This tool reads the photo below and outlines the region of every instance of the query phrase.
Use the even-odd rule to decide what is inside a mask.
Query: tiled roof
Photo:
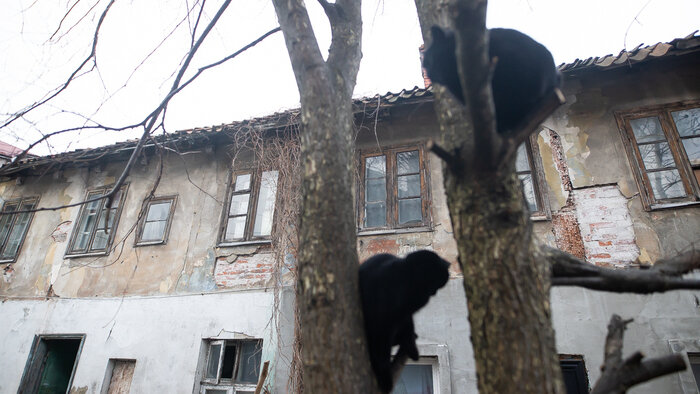
[[[681,55],[690,52],[700,50],[700,36],[697,35],[698,30],[683,38],[678,38],[666,43],[658,43],[653,45],[642,47],[643,43],[631,50],[623,50],[617,55],[608,55],[600,57],[591,57],[583,60],[577,59],[570,63],[561,64],[558,68],[562,73],[569,73],[586,69],[605,69],[629,65],[671,55]]]
[[[23,151],[23,149],[17,147],[7,143],[0,141],[0,156],[11,157],[13,157],[17,155]]]
[[[678,38],[666,43],[659,43],[644,47],[640,45],[630,51],[624,50],[617,55],[609,55],[601,57],[593,57],[583,60],[578,59],[570,63],[561,64],[558,68],[564,74],[571,74],[584,70],[601,70],[634,64],[672,55],[680,55],[700,50],[700,37],[697,30],[684,38]],[[231,133],[248,128],[265,129],[283,128],[297,123],[300,112],[298,108],[261,117],[214,126],[183,130],[154,137],[159,142],[203,141],[215,137],[223,132]],[[27,156],[16,162],[10,163],[0,168],[0,176],[13,174],[27,168],[76,160],[85,161],[95,160],[110,154],[133,149],[139,140],[128,140],[97,148],[81,149],[48,156],[33,157]],[[377,110],[401,104],[428,102],[432,100],[432,87],[422,88],[416,86],[408,90],[404,89],[397,93],[389,92],[382,95],[354,99],[355,112],[375,115]]]

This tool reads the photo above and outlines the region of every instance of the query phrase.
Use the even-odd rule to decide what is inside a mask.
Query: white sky
[[[86,117],[114,127],[138,122],[151,112],[170,87],[174,75],[190,44],[190,30],[194,21],[183,19],[196,0],[117,0],[103,26],[97,51],[97,69],[81,77],[48,106],[0,131],[0,140],[22,147],[42,133],[83,125]],[[525,32],[549,48],[558,64],[580,58],[617,53],[625,47],[631,49],[642,43],[648,45],[685,36],[700,28],[700,0],[491,0],[487,23],[489,27],[511,27]],[[0,4],[0,114],[15,112],[60,85],[88,53],[94,27],[107,0],[81,0],[61,25],[61,19],[76,0],[3,0]],[[269,114],[298,106],[298,94],[281,32],[277,33],[259,45],[216,69],[208,71],[171,101],[165,121],[168,131],[226,123]],[[355,93],[359,97],[422,86],[418,49],[422,41],[413,0],[364,0],[363,58]],[[234,0],[193,61],[191,71],[228,55],[277,25],[271,0]],[[36,155],[101,145],[137,137],[141,132],[83,132],[52,138],[52,146],[42,145],[32,150]],[[315,0],[307,1],[321,49],[326,54],[330,35],[323,13]],[[215,13],[223,0],[208,0],[199,32]],[[163,45],[134,72],[134,68],[174,29]],[[59,33],[50,38],[60,25]],[[96,4],[93,13],[87,10]]]

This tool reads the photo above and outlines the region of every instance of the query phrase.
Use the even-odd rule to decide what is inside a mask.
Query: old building
[[[286,199],[292,199],[287,162],[294,159],[270,148],[268,141],[282,141],[295,130],[298,110],[252,120],[158,136],[148,145],[109,209],[98,199],[115,183],[137,142],[132,141],[45,157],[30,157],[0,167],[2,208],[0,220],[0,300],[0,392],[30,392],[36,387],[69,388],[71,393],[106,393],[118,387],[141,393],[252,393],[264,363],[270,361],[266,383],[273,392],[286,392],[293,353],[293,292],[288,285],[294,266],[294,242],[279,235],[292,228],[293,212]],[[567,101],[521,149],[517,167],[539,239],[598,265],[630,270],[693,247],[700,241],[700,35],[561,66]],[[357,214],[358,244],[361,260],[382,251],[402,255],[417,249],[433,249],[452,262],[452,279],[415,318],[422,360],[410,367],[400,385],[430,387],[434,393],[475,393],[475,369],[470,346],[466,305],[444,193],[440,160],[426,150],[426,142],[437,134],[431,89],[414,89],[356,101],[357,147]],[[607,294],[575,288],[555,288],[551,296],[558,348],[572,393],[598,378],[607,323],[612,313],[635,319],[625,335],[625,349],[655,356],[676,352],[687,356],[695,368],[646,383],[632,391],[639,393],[697,393],[700,364],[700,305],[697,292],[678,291],[648,296]],[[60,208],[31,213],[33,207]]]

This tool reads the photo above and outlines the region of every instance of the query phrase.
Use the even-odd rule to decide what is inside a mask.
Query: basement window
[[[12,262],[16,261],[30,224],[33,217],[33,212],[17,213],[12,213],[19,211],[30,210],[36,208],[38,197],[26,198],[6,201],[2,208],[2,215],[0,215],[0,263]]]
[[[86,255],[91,255],[108,254],[116,233],[116,224],[118,223],[127,189],[127,185],[124,185],[116,194],[110,209],[105,208],[106,198],[96,200],[82,205],[78,217],[77,224],[74,228],[66,257]],[[111,190],[112,186],[106,186],[88,192],[86,196],[86,201],[95,199],[105,195]]]
[[[516,172],[522,184],[523,193],[530,213],[533,220],[542,220],[549,219],[551,216],[546,190],[547,186],[544,180],[544,175],[537,143],[537,138],[538,134],[534,134],[518,147],[516,158]]]
[[[154,197],[145,203],[138,228],[136,238],[136,246],[146,245],[166,244],[177,197],[175,196],[168,196],[166,197]]]
[[[361,174],[358,221],[361,230],[395,229],[425,226],[429,225],[428,205],[429,201],[428,194],[426,162],[422,145],[383,149],[378,152],[363,152],[361,156],[360,174]]]
[[[584,361],[582,355],[560,355],[560,364],[567,394],[589,394],[589,384]]]
[[[31,352],[25,368],[18,393],[66,393],[70,387],[76,368],[84,336],[80,335],[72,336],[55,335],[57,336],[39,336],[35,337]]]
[[[211,340],[206,342],[207,349],[206,356],[206,361],[203,366],[200,394],[244,394],[253,393],[257,384],[260,372],[262,348],[262,340]]]
[[[437,357],[422,357],[416,362],[411,362],[407,363],[402,370],[398,380],[396,382],[391,394],[434,394],[440,392],[439,388],[438,363]]]
[[[640,190],[641,199],[646,210],[684,205],[698,201],[700,195],[700,100],[645,108],[633,111],[617,113],[617,119],[632,170]]]
[[[277,191],[278,171],[241,171],[233,173],[229,189],[229,196],[221,228],[220,244],[232,244],[256,241],[269,241],[272,231]]]

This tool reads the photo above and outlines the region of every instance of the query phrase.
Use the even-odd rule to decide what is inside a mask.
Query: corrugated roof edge
[[[608,55],[601,57],[592,57],[559,65],[558,69],[565,74],[586,70],[601,70],[634,64],[671,55],[680,55],[700,50],[700,37],[697,30],[685,37],[675,39],[667,43],[659,43],[644,47],[640,45],[629,51],[623,50],[617,55]],[[155,137],[158,142],[172,142],[188,138],[189,136],[206,138],[224,131],[231,132],[249,127],[268,129],[282,128],[298,122],[299,107],[265,116],[220,125],[187,129]],[[0,176],[7,176],[27,168],[68,161],[73,158],[89,156],[94,160],[110,153],[133,148],[139,140],[129,140],[96,148],[80,149],[55,155],[27,157],[0,167]],[[373,114],[378,107],[389,107],[400,104],[418,103],[432,100],[432,87],[422,88],[416,86],[411,89],[404,89],[397,93],[389,92],[373,96],[353,99],[356,113]]]

